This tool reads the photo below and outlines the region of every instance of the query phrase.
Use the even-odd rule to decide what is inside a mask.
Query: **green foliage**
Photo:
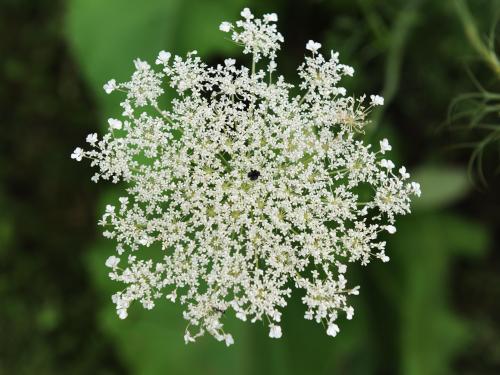
[[[424,374],[444,374],[453,372],[449,365],[456,351],[465,345],[469,336],[467,324],[455,315],[449,305],[449,292],[453,287],[450,280],[449,269],[451,261],[457,254],[471,256],[483,254],[488,242],[487,232],[478,224],[450,214],[426,214],[405,218],[401,222],[398,233],[391,244],[398,251],[393,253],[400,275],[398,282],[401,294],[394,303],[398,307],[401,321],[400,333],[401,373],[413,375]]]
[[[220,51],[227,54],[233,47],[218,30],[219,20],[232,17],[239,12],[245,2],[238,0],[209,1],[197,0],[170,0],[166,1],[154,0],[143,1],[135,0],[125,2],[118,0],[111,0],[104,2],[97,0],[71,0],[68,7],[67,22],[67,36],[88,80],[90,86],[96,93],[103,106],[103,111],[107,116],[116,112],[117,104],[116,96],[107,96],[102,89],[103,84],[112,78],[125,81],[132,72],[134,58],[139,58],[153,61],[160,50],[167,49],[182,54],[194,49],[203,55]]]
[[[463,168],[444,166],[424,166],[414,170],[414,177],[421,185],[423,193],[419,200],[415,201],[413,206],[416,211],[425,210],[438,209],[454,203],[458,200],[465,197],[470,190],[470,185],[467,176],[467,171]]]
[[[500,151],[500,97],[498,84],[500,77],[500,62],[496,51],[499,39],[497,26],[500,19],[500,3],[494,1],[489,9],[493,17],[487,37],[483,36],[477,21],[471,13],[466,0],[454,0],[455,10],[461,22],[466,39],[481,63],[479,67],[473,66],[469,67],[471,78],[475,85],[475,92],[469,92],[460,94],[454,98],[450,105],[447,121],[448,125],[452,125],[455,130],[466,133],[467,139],[456,146],[472,149],[469,165],[469,170],[471,177],[476,177],[483,186],[487,185],[488,177],[484,174],[488,167],[484,160],[488,158],[488,152],[490,148]],[[495,173],[500,170],[498,157],[494,162],[496,164]],[[486,66],[490,74],[482,76]]]

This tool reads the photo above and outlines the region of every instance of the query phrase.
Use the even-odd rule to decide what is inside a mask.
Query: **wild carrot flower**
[[[206,332],[231,346],[233,337],[224,331],[222,318],[231,312],[242,321],[266,321],[271,338],[282,337],[281,316],[294,287],[304,290],[305,318],[325,323],[327,335],[336,336],[340,330],[335,321],[342,312],[351,320],[354,313],[347,296],[359,294],[359,287],[349,286],[346,274],[348,265],[355,262],[366,264],[375,258],[387,262],[386,243],[378,238],[381,232],[395,233],[395,216],[410,213],[410,195],[420,195],[419,184],[408,181],[409,175],[403,167],[396,174],[394,163],[385,154],[392,149],[387,139],[380,141],[380,150],[375,150],[360,137],[368,123],[367,117],[372,106],[383,105],[383,98],[373,94],[368,105],[362,97],[347,96],[346,89],[340,86],[341,78],[355,74],[353,68],[340,63],[338,53],[320,54],[321,44],[311,41],[307,42],[305,62],[298,68],[300,96],[291,94],[294,87],[276,72],[275,56],[284,38],[276,29],[277,14],[266,14],[259,20],[245,7],[238,22],[222,22],[220,30],[230,33],[232,40],[243,46],[243,53],[252,55],[252,68],[239,65],[232,58],[215,67],[207,66],[194,50],[182,58],[161,50],[156,61],[157,69],[138,58],[130,81],[122,83],[111,80],[103,87],[106,92],[124,92],[121,119],[109,119],[109,129],[100,140],[94,133],[86,138],[93,148],[87,151],[77,148],[71,157],[79,161],[85,156],[97,170],[92,180],[124,181],[123,194],[114,205],[108,205],[99,223],[105,228],[104,236],[117,241],[116,252],[106,260],[110,278],[124,284],[124,288],[112,296],[119,316],[126,319],[128,308],[135,302],[150,310],[161,297],[182,304],[188,325],[184,338],[189,343]],[[167,107],[161,108],[159,99],[164,95],[171,101]],[[267,57],[267,63],[256,64]]]

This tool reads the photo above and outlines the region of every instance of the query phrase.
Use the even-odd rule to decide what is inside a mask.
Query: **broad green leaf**
[[[450,281],[449,272],[453,257],[458,253],[471,254],[481,254],[489,240],[486,230],[477,224],[456,216],[432,213],[406,217],[401,220],[398,231],[389,244],[389,250],[393,260],[389,265],[397,270],[398,292],[391,295],[395,299],[392,304],[400,309],[400,329],[401,373],[412,375],[423,374],[445,374],[450,372],[450,365],[455,355],[465,346],[468,336],[468,325],[454,313],[449,300]]]
[[[243,1],[163,0],[128,1],[112,0],[103,1],[97,0],[70,0],[68,6],[66,21],[67,37],[88,81],[89,86],[96,94],[101,103],[104,115],[108,117],[120,113],[119,95],[106,95],[102,88],[103,84],[113,77],[119,81],[127,80],[133,70],[133,60],[139,58],[153,63],[159,51],[163,49],[168,50],[175,54],[183,55],[188,51],[197,50],[205,56],[222,51],[226,53],[236,48],[235,44],[228,40],[228,36],[217,29],[223,19],[234,19],[239,16],[239,11],[242,6]]]

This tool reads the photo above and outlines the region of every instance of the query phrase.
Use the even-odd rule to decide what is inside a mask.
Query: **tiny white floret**
[[[82,148],[78,147],[77,146],[71,155],[71,159],[73,159],[77,161],[81,161],[84,155],[84,152]]]
[[[116,129],[118,130],[122,128],[122,122],[119,120],[113,118],[109,118],[111,119],[108,119],[108,123],[111,129]]]
[[[236,62],[236,60],[231,58],[229,58],[224,60],[224,63],[226,67],[234,66]]]
[[[276,22],[278,21],[278,17],[276,13],[272,13],[268,14],[263,15],[265,23],[266,22]]]
[[[328,326],[327,331],[327,335],[334,337],[337,335],[340,330],[337,324],[333,323],[330,323]]]
[[[380,150],[383,155],[386,151],[388,151],[392,150],[392,146],[389,143],[388,139],[386,138],[385,138],[380,141]]]
[[[158,65],[163,64],[161,65],[166,65],[168,62],[171,56],[171,53],[166,51],[162,51],[164,50],[160,51],[158,56],[155,62]]]
[[[116,81],[115,79],[112,79],[107,82],[107,83],[103,85],[103,87],[106,93],[109,94],[115,90],[117,88]]]
[[[389,170],[391,170],[395,167],[394,163],[390,160],[384,159],[382,159],[380,163],[381,166]]]
[[[269,336],[271,338],[281,338],[282,334],[282,331],[280,326],[274,325],[270,325],[270,329]]]
[[[96,133],[92,133],[92,134],[87,135],[86,140],[86,142],[92,145],[96,143],[98,139],[98,137]]]
[[[307,44],[306,45],[306,49],[311,51],[314,53],[315,53],[321,48],[321,44],[317,42],[312,41],[314,40],[309,40]]]
[[[109,257],[108,258],[105,263],[106,266],[110,268],[116,268],[120,261],[120,258],[117,257],[113,255]]]
[[[384,105],[384,98],[378,95],[371,95],[370,97],[371,101],[371,105],[376,106],[380,106]]]
[[[391,225],[387,225],[386,227],[385,225],[385,228],[388,233],[392,234],[396,233],[396,229],[397,230],[395,226]]]
[[[254,17],[254,16],[251,12],[249,8],[244,8],[241,13],[240,13],[242,17],[246,19],[247,21],[253,19]]]
[[[226,347],[227,346],[229,346],[234,344],[234,340],[231,334],[226,334],[224,338],[225,338]]]
[[[232,26],[231,23],[224,21],[219,26],[219,30],[223,32],[228,32],[230,31]]]

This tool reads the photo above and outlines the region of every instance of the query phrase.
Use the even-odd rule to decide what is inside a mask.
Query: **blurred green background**
[[[500,374],[500,202],[499,113],[500,73],[490,52],[499,46],[498,32],[493,28],[498,21],[500,2],[493,0],[383,0],[305,0],[301,1],[213,0],[0,0],[0,374],[444,374]],[[119,95],[104,96],[102,85],[109,79],[126,80],[133,70],[132,59],[139,57],[152,61],[161,48],[180,54],[195,49],[212,64],[241,52],[217,30],[221,20],[235,20],[245,5],[258,14],[275,11],[279,16],[279,27],[286,41],[278,60],[284,73],[292,80],[295,68],[302,60],[307,39],[319,40],[326,49],[339,50],[343,62],[356,68],[356,77],[343,82],[352,93],[381,93],[387,101],[383,109],[375,113],[368,142],[387,136],[394,145],[393,160],[406,165],[422,185],[423,197],[414,205],[414,214],[401,219],[397,233],[389,239],[388,250],[392,262],[354,269],[350,277],[361,285],[361,295],[353,298],[356,314],[352,321],[341,321],[341,333],[335,338],[327,337],[322,326],[303,319],[303,309],[296,295],[285,311],[282,340],[271,340],[262,324],[243,323],[227,318],[237,343],[228,349],[208,336],[187,347],[183,341],[184,322],[179,308],[165,301],[149,312],[134,307],[125,321],[118,320],[110,296],[120,286],[108,281],[104,261],[113,252],[113,244],[101,238],[96,222],[105,202],[116,197],[116,186],[91,183],[91,168],[68,157],[88,133],[103,130],[106,118],[119,115]],[[484,104],[485,91],[495,101]],[[448,107],[458,98],[457,104],[448,116]]]

